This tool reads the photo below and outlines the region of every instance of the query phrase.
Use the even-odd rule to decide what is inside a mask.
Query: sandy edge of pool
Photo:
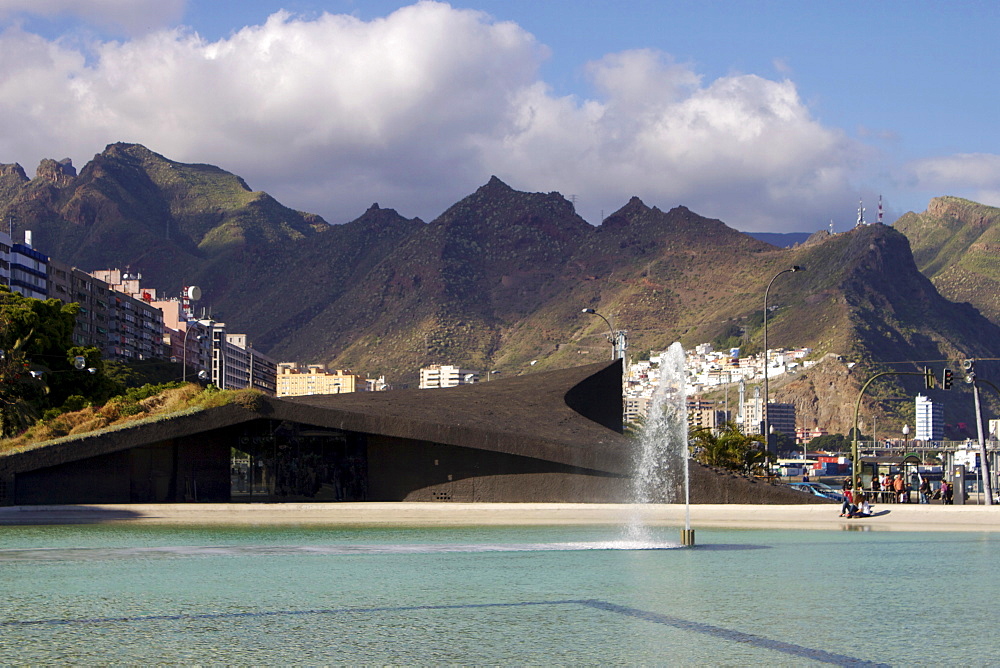
[[[295,524],[309,523],[324,524],[473,525],[552,525],[617,524],[634,515],[651,525],[682,527],[685,523],[685,507],[680,504],[631,505],[627,504],[485,503],[369,503],[197,504],[128,504],[0,507],[0,525],[73,524],[116,522]],[[840,518],[838,505],[762,505],[701,504],[690,506],[691,528],[710,527],[769,529],[821,529],[842,530],[847,527],[868,527],[879,530],[922,531],[1000,531],[1000,506],[947,506],[908,504],[877,506],[875,511],[889,511],[879,516],[862,519]]]

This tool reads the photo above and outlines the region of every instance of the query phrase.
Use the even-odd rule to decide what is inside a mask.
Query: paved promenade
[[[628,505],[624,504],[372,503],[205,504],[156,504],[0,507],[0,525],[103,523],[107,522],[263,524],[274,523],[348,525],[367,524],[396,525],[539,525],[618,524],[637,513],[647,524],[663,526],[684,526],[685,506],[675,504]],[[1000,506],[949,506],[906,504],[875,506],[874,510],[885,514],[863,519],[839,518],[839,505],[706,505],[690,506],[692,528],[724,527],[728,528],[837,530],[860,525],[883,531],[1000,531]]]

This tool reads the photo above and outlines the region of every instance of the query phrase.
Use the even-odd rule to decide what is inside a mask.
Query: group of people
[[[873,512],[869,500],[862,490],[855,490],[845,481],[844,494],[844,501],[841,508],[840,516],[851,518],[871,516]]]
[[[849,518],[858,517],[867,517],[872,515],[872,510],[868,496],[863,489],[853,487],[852,481],[850,477],[844,479],[843,490],[844,500],[841,509],[840,516]]]
[[[892,476],[888,473],[881,475],[874,473],[871,479],[871,491],[869,495],[862,489],[854,489],[851,477],[845,478],[843,486],[844,501],[841,510],[841,517],[864,517],[872,514],[869,498],[884,502],[911,503],[911,487],[902,474]],[[953,488],[949,482],[942,480],[937,490],[933,490],[931,483],[928,479],[921,477],[917,491],[920,504],[929,504],[932,499],[940,499],[942,504],[950,506],[953,502]]]
[[[902,474],[898,474],[894,477],[887,472],[881,477],[876,473],[872,475],[871,484],[871,489],[873,498],[877,498],[884,502],[909,503],[911,487]]]

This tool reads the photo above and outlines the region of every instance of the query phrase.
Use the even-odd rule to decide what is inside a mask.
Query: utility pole
[[[993,505],[992,483],[990,473],[988,455],[986,447],[980,398],[975,371],[975,359],[966,359],[963,363],[963,367],[966,371],[966,382],[972,385],[975,411],[980,458],[980,473],[986,506]]]

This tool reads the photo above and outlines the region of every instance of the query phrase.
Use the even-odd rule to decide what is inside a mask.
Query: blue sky
[[[664,210],[680,204],[745,231],[815,231],[832,221],[838,231],[852,226],[860,197],[874,221],[877,195],[885,199],[887,223],[907,210],[922,211],[934,195],[957,195],[1000,207],[1000,134],[997,130],[1000,60],[995,2],[645,2],[486,0],[445,3],[230,0],[0,0],[0,163],[20,162],[30,174],[40,159],[70,157],[79,167],[113,141],[135,141],[174,160],[217,164],[294,207],[340,223],[359,216],[373,202],[428,221],[496,175],[516,189],[572,195],[580,215],[595,224],[635,195]]]

